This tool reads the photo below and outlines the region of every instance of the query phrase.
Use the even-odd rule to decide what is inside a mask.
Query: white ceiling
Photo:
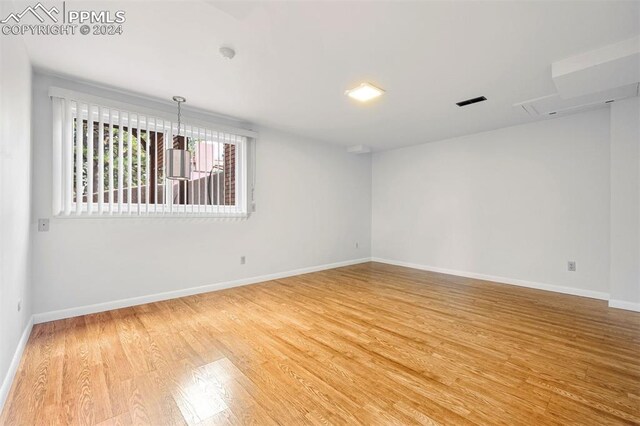
[[[35,66],[164,99],[179,93],[187,98],[189,105],[317,139],[347,145],[366,144],[377,150],[422,143],[511,125],[532,120],[522,109],[512,107],[514,103],[555,93],[550,71],[552,62],[633,36],[640,32],[640,1],[530,1],[370,2],[358,1],[302,2],[227,2],[203,1],[67,2],[67,8],[126,10],[123,36],[25,37],[28,49]],[[372,82],[388,92],[370,105],[361,105],[343,95],[345,90],[364,81]],[[454,102],[484,94],[489,101],[459,109]],[[222,43],[236,48],[238,56],[230,62],[217,53]]]

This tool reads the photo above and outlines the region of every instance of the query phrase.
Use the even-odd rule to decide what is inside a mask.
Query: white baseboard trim
[[[609,300],[609,293],[581,289],[544,283],[540,283],[516,279],[502,277],[448,269],[394,260],[372,257],[371,261],[422,270],[446,274],[469,278],[477,279],[512,285],[573,295],[603,300]]]
[[[609,301],[609,307],[640,312],[640,304],[617,300],[609,300],[608,293],[549,284],[475,273],[436,267],[395,260],[372,257],[339,262],[297,269],[283,272],[241,279],[202,286],[136,297],[36,314],[32,316],[31,324],[35,324],[122,308],[220,290],[309,273],[362,263],[371,261],[422,270],[513,285]]]
[[[635,303],[626,301],[610,299],[608,303],[609,307],[627,310],[638,312],[640,312],[640,303]]]
[[[22,335],[15,350],[15,351],[7,372],[0,388],[0,413],[2,413],[3,408],[11,388],[15,376],[19,367],[22,356],[30,335],[34,322],[33,316],[31,316],[23,331]]]
[[[35,324],[100,312],[177,298],[220,290],[267,281],[346,266],[367,262],[371,261],[370,257],[303,268],[276,273],[230,281],[154,294],[77,307],[35,314],[32,319]]]

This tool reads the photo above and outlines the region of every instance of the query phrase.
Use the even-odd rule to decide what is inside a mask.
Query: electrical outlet
[[[576,262],[574,261],[568,261],[568,271],[575,272],[576,270]]]
[[[359,248],[359,244],[357,241],[355,244],[355,248],[358,249]]]
[[[240,264],[243,265],[246,263],[246,258],[245,256],[241,256],[240,259]]]
[[[44,218],[42,219],[38,219],[38,231],[41,232],[48,232],[49,230],[49,220],[48,218]]]

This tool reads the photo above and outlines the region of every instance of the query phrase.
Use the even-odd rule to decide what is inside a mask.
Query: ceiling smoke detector
[[[219,51],[221,55],[225,58],[230,60],[233,59],[236,53],[235,50],[229,47],[225,46],[221,47],[220,47]]]

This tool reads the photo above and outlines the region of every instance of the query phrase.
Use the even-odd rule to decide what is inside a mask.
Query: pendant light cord
[[[177,139],[180,135],[181,127],[181,103],[186,102],[185,98],[181,96],[174,96],[173,99],[178,105],[178,114],[177,133],[176,137]],[[187,150],[186,136],[185,139],[185,150]]]
[[[181,101],[179,100],[177,101],[178,105],[178,123],[177,134],[178,138],[180,136],[181,122]]]

